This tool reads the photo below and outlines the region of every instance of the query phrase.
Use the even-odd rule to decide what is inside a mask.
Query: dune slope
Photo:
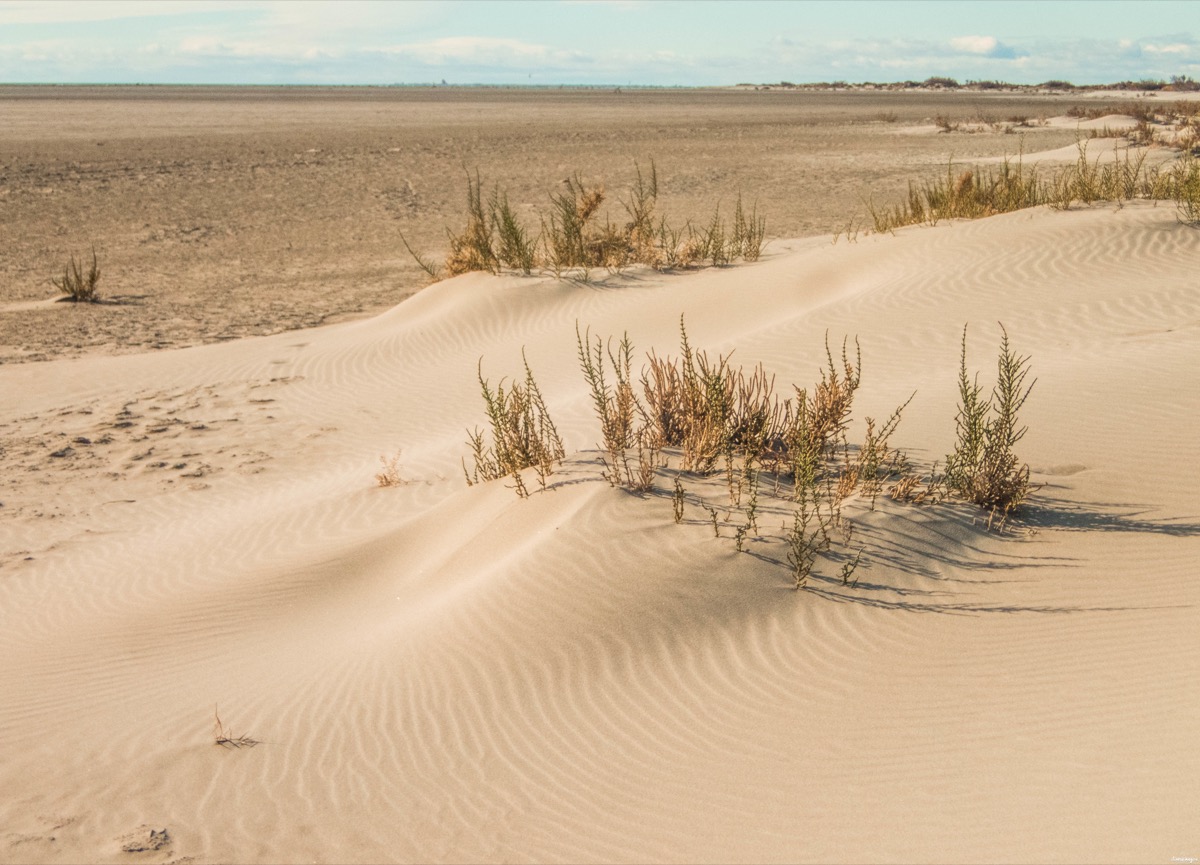
[[[58,361],[0,369],[0,742],[0,859],[7,861],[1158,861],[1197,855],[1200,755],[1195,746],[1200,540],[1195,429],[1200,407],[1200,233],[1177,223],[1169,207],[1130,205],[1120,210],[1030,211],[830,245],[827,239],[775,243],[762,263],[682,276],[637,272],[582,285],[537,278],[465,276],[437,284],[373,320],[172,352]],[[1020,451],[1042,488],[1014,532],[987,532],[969,506],[858,505],[853,515],[867,550],[856,588],[821,564],[806,591],[792,591],[777,528],[789,513],[769,510],[765,534],[742,555],[694,509],[676,526],[668,494],[637,497],[601,481],[589,398],[575,362],[575,322],[605,336],[628,331],[639,352],[677,353],[680,314],[694,344],[776,372],[780,391],[811,383],[825,357],[824,336],[860,338],[865,372],[853,432],[917,392],[893,441],[926,465],[952,446],[960,336],[967,322],[969,359],[990,384],[1000,320],[1037,377]],[[468,488],[462,480],[465,428],[483,422],[476,364],[492,379],[519,374],[523,345],[570,453],[551,489],[521,501],[500,481]],[[262,740],[255,748],[218,748],[211,735],[215,708],[229,731]],[[404,486],[376,488],[378,457],[399,450]]]

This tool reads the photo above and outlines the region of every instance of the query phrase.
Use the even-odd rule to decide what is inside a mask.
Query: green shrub
[[[524,384],[514,382],[506,392],[503,379],[494,390],[483,376],[480,362],[478,378],[491,430],[492,446],[485,444],[483,431],[477,428],[468,434],[474,462],[474,471],[468,473],[464,459],[464,471],[469,485],[512,475],[519,497],[529,495],[520,473],[524,468],[536,468],[540,486],[545,489],[547,477],[552,474],[554,464],[565,456],[563,445],[522,350],[525,373]]]
[[[967,372],[967,327],[963,332],[960,357],[959,404],[956,419],[957,437],[953,453],[947,456],[944,480],[947,489],[1004,519],[1026,501],[1031,490],[1029,466],[1019,461],[1013,449],[1028,430],[1018,422],[1018,413],[1026,401],[1035,382],[1025,383],[1029,370],[1029,359],[1012,352],[1006,330],[1001,325],[1002,337],[997,364],[997,379],[990,398],[984,398],[977,374],[973,379]]]

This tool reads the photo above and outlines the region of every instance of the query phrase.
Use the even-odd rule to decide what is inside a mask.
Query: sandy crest
[[[440,283],[372,320],[177,351],[1,368],[0,739],[0,857],[7,861],[1162,861],[1195,854],[1200,753],[1193,747],[1200,667],[1195,649],[1200,551],[1194,423],[1200,412],[1200,233],[1179,224],[1168,205],[1064,211],[1042,209],[831,244],[828,237],[775,243],[760,264],[677,276],[638,271],[585,285],[536,278],[468,276]],[[745,556],[695,507],[675,526],[668,495],[639,498],[603,483],[594,456],[597,426],[575,360],[574,323],[606,335],[628,330],[638,349],[675,354],[681,312],[693,344],[767,366],[784,383],[810,384],[824,356],[823,335],[860,337],[865,370],[853,432],[918,391],[895,438],[921,464],[942,458],[952,444],[959,337],[968,321],[970,360],[989,382],[1001,320],[1038,377],[1021,450],[1042,490],[1016,533],[987,533],[964,505],[851,507],[867,552],[859,586],[844,588],[826,563],[805,592],[791,592],[777,527],[791,515],[775,507]],[[523,345],[570,452],[551,489],[521,502],[502,482],[467,488],[462,479],[464,427],[483,422],[475,365],[493,379],[518,373]],[[212,744],[213,706],[232,729],[264,741],[257,748],[225,749]],[[405,485],[381,490],[371,482],[380,456],[400,449]]]

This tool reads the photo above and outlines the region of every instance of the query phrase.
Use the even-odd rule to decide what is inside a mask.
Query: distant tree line
[[[951,77],[933,76],[922,81],[908,80],[902,82],[884,83],[867,81],[852,85],[844,80],[797,84],[787,80],[772,84],[760,84],[740,83],[738,87],[754,87],[758,89],[843,89],[856,88],[890,90],[923,88],[928,89],[1011,90],[1135,90],[1177,92],[1200,91],[1200,83],[1187,75],[1174,75],[1169,80],[1155,79],[1128,80],[1109,84],[1093,85],[1077,85],[1065,80],[1054,79],[1032,85],[1024,85],[995,80],[968,80],[964,84]]]

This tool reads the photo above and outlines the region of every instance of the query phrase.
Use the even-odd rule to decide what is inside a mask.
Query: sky
[[[0,0],[0,82],[240,84],[453,84],[722,86],[740,83],[921,80],[933,76],[1032,84],[1054,79],[1089,84],[1185,75],[1200,80],[1200,4],[1194,0],[885,0],[810,0],[486,0],[407,0],[398,3],[363,0]]]

